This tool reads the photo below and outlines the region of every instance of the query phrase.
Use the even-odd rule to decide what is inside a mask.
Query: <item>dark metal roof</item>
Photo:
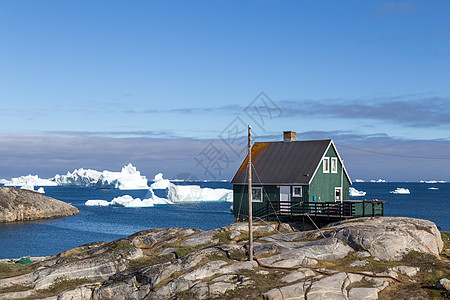
[[[274,142],[265,142],[255,143],[252,147],[252,163],[254,167],[252,170],[252,182],[260,184],[308,184],[313,176],[328,148],[332,144],[332,140],[314,140],[312,141]],[[247,184],[247,169],[248,160],[247,156],[239,169],[231,181],[231,184]]]

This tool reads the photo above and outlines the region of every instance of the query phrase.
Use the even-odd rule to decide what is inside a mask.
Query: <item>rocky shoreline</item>
[[[35,220],[42,219],[55,218],[79,214],[79,210],[75,207],[65,202],[54,199],[33,191],[23,189],[19,189],[11,187],[0,186],[0,222],[9,222]]]
[[[433,295],[446,298],[446,280],[441,280],[440,290],[434,287],[422,288],[429,282],[450,277],[450,257],[443,251],[449,244],[444,244],[440,233],[434,223],[424,220],[408,218],[381,217],[356,219],[330,225],[319,230],[296,231],[294,224],[256,223],[254,231],[255,242],[254,247],[255,260],[250,263],[247,259],[248,228],[246,223],[234,223],[222,228],[206,231],[183,228],[172,228],[141,231],[128,237],[111,242],[101,242],[84,245],[44,259],[33,264],[27,273],[22,275],[10,274],[0,277],[0,299],[34,298],[39,299],[230,299],[427,299]]]

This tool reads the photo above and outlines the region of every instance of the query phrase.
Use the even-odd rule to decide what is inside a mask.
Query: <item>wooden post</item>
[[[251,125],[248,125],[248,197],[249,225],[249,245],[248,249],[249,255],[249,261],[253,261],[253,243],[252,222],[252,172],[251,151]]]

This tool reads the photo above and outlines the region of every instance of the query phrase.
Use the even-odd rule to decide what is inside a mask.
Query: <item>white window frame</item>
[[[302,186],[292,186],[292,196],[295,197],[303,197],[302,194]],[[300,189],[300,193],[299,194],[295,193],[295,189],[298,188]]]
[[[337,161],[337,157],[332,157],[331,160],[331,173],[337,173],[338,165]]]
[[[344,200],[342,200],[343,198],[342,191],[342,187],[335,187],[335,191],[334,195],[335,199],[335,202],[339,202],[337,201],[341,202]],[[337,191],[340,191],[340,199],[337,199]]]
[[[328,157],[324,157],[323,160],[323,173],[329,173],[330,171],[330,158]]]
[[[263,202],[263,188],[261,187],[252,187],[252,202],[259,202],[257,203]],[[261,198],[259,199],[254,199],[253,196],[253,190],[259,190],[260,192]]]

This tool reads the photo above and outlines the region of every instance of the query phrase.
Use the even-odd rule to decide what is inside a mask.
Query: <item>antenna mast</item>
[[[248,223],[249,229],[249,245],[248,249],[249,255],[249,261],[253,261],[253,243],[252,222],[252,172],[251,151],[251,125],[248,125],[248,208],[249,214],[248,218],[249,224]]]

